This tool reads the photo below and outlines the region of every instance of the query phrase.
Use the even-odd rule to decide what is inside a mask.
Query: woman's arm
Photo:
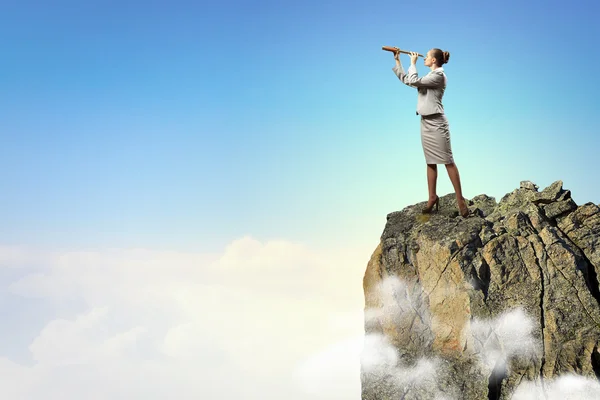
[[[404,70],[399,58],[399,53],[395,53],[394,56],[395,62],[396,60],[396,64],[392,69],[394,73],[395,73],[399,80],[408,86],[416,88],[417,87],[409,83],[407,79],[407,75]],[[409,67],[409,71],[410,73],[410,69]]]
[[[407,84],[418,88],[420,87],[431,88],[442,87],[444,83],[444,78],[442,74],[436,73],[431,73],[421,78],[418,77],[416,66],[416,61],[418,57],[417,53],[411,53],[411,64],[406,74],[403,78],[403,82]]]
[[[442,87],[444,82],[444,76],[438,73],[431,73],[423,77],[419,78],[417,72],[415,65],[411,65],[403,79],[403,81],[405,84],[419,88],[419,87],[432,88]]]

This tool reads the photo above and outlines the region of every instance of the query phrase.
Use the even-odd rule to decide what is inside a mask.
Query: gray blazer
[[[446,77],[443,68],[439,67],[419,79],[415,65],[411,65],[405,74],[404,70],[401,64],[392,68],[392,69],[401,82],[411,87],[417,88],[418,92],[417,107],[417,114],[424,116],[440,113],[444,113],[442,101],[443,96],[446,86]]]

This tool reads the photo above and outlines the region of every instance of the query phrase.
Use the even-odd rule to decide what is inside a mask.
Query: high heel
[[[458,204],[459,211],[460,215],[464,218],[466,218],[469,216],[470,212],[466,204],[466,198],[465,200],[463,196],[462,200],[463,200],[462,204],[464,204],[464,209]]]
[[[439,202],[439,198],[437,195],[436,198],[434,202],[431,206],[423,208],[422,211],[423,214],[427,214],[431,212],[434,206],[435,206],[437,212],[438,210]]]

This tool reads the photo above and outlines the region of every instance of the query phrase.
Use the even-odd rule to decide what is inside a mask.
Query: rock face
[[[591,202],[577,207],[560,180],[541,191],[531,182],[521,182],[520,187],[499,200],[481,194],[467,202],[473,215],[463,219],[458,214],[454,193],[440,198],[439,212],[422,215],[423,202],[389,214],[381,239],[368,264],[363,282],[365,298],[365,347],[362,360],[362,400],[411,399],[544,399],[552,381],[561,375],[572,374],[597,382],[600,372],[600,290],[598,280],[600,264],[600,208]],[[529,391],[521,391],[526,383]]]

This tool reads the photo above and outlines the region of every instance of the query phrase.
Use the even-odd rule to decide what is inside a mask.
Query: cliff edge
[[[486,195],[479,195],[467,202],[473,216],[464,219],[458,215],[454,193],[440,198],[439,212],[422,215],[423,202],[389,214],[379,244],[368,263],[363,282],[365,301],[365,345],[362,356],[361,377],[363,400],[412,399],[546,399],[557,377],[573,376],[589,388],[592,398],[600,395],[593,392],[600,376],[600,290],[598,280],[600,264],[600,208],[591,202],[578,206],[559,180],[541,191],[533,182],[523,181],[518,188],[498,201]]]

